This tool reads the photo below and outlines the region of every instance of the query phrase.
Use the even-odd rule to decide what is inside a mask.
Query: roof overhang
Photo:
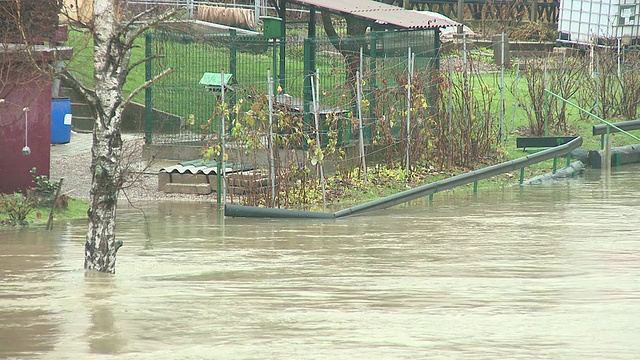
[[[452,20],[434,16],[430,14],[417,11],[408,10],[403,8],[370,0],[340,0],[336,1],[320,0],[286,0],[289,2],[309,7],[313,7],[324,10],[343,15],[347,15],[371,21],[380,26],[386,26],[407,29],[426,29],[459,26],[460,24]]]

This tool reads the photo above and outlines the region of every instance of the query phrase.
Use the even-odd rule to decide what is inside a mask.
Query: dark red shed
[[[3,86],[0,92],[0,193],[9,193],[32,186],[32,179],[31,168],[36,167],[38,175],[49,175],[50,143],[51,79],[47,76],[26,66],[16,66],[16,64],[0,64],[0,84],[15,84],[15,86]],[[26,145],[31,150],[27,156],[22,152]]]
[[[56,47],[57,42],[66,40],[66,31],[58,32],[58,15],[60,7],[60,0],[32,0],[14,1],[0,0],[0,193],[9,193],[27,188],[33,185],[30,170],[35,167],[38,175],[49,175],[50,152],[52,76],[44,71],[50,63],[70,57],[72,49]]]

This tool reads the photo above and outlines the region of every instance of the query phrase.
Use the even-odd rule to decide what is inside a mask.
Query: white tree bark
[[[92,31],[94,43],[94,89],[87,88],[78,83],[76,85],[91,104],[96,116],[93,132],[92,159],[90,168],[92,173],[92,184],[90,192],[90,207],[88,213],[88,228],[86,237],[84,269],[110,273],[115,273],[116,254],[122,243],[116,240],[116,215],[118,196],[126,175],[119,166],[122,154],[122,142],[120,129],[123,110],[136,94],[159,78],[169,73],[170,69],[164,72],[142,85],[124,100],[122,90],[131,67],[142,63],[130,64],[130,53],[134,39],[151,26],[171,16],[173,12],[166,13],[133,28],[134,21],[138,21],[150,12],[139,14],[126,22],[119,18],[120,0],[93,0],[93,16],[92,23],[88,24]]]
[[[93,32],[94,48],[94,75],[96,122],[94,122],[91,170],[92,174],[92,184],[90,192],[90,208],[88,212],[88,227],[85,248],[84,268],[110,273],[115,273],[116,254],[120,244],[116,243],[115,231],[118,194],[122,184],[122,179],[118,169],[118,165],[122,151],[122,142],[120,131],[122,108],[122,90],[130,57],[130,49],[122,49],[118,42],[119,22],[116,16],[117,0],[94,0]]]

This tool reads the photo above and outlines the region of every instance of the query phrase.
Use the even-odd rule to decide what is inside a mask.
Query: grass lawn
[[[76,220],[82,220],[87,218],[87,211],[89,207],[87,203],[83,201],[75,199],[69,199],[67,208],[64,209],[58,208],[54,211],[54,216],[53,220],[55,225],[61,222]],[[25,218],[29,225],[38,227],[42,226],[46,226],[51,211],[51,207],[37,207]],[[0,213],[0,224],[6,222],[9,218],[7,214]],[[0,227],[8,228],[6,226],[0,225]]]

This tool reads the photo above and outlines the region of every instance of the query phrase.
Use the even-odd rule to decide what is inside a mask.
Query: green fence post
[[[152,85],[145,88],[145,144],[152,144],[152,131],[153,127],[152,120]],[[148,59],[145,63],[145,80],[149,82],[152,78],[152,62],[151,58],[152,54],[152,35],[149,33],[145,33],[145,57]]]
[[[312,64],[312,58],[310,54],[312,50],[312,39],[306,38],[304,40],[304,66],[303,99],[304,124],[308,125],[309,121],[310,103],[312,102],[311,83],[311,77],[313,74],[314,69],[311,68]]]
[[[237,31],[234,29],[230,29],[230,35],[231,39],[230,46],[230,61],[229,63],[230,73],[235,81],[238,81],[237,74]],[[236,98],[235,91],[232,91],[228,93],[229,95],[229,113],[230,117],[229,120],[235,120],[235,111],[233,111],[236,103]]]
[[[429,197],[429,204],[432,205],[433,203],[433,199],[434,195],[432,194],[430,194]]]
[[[555,174],[557,169],[557,157],[554,157],[553,160],[553,164],[552,173]]]
[[[520,171],[520,177],[519,181],[520,185],[522,185],[524,181],[525,169],[526,168],[521,168]]]
[[[286,81],[286,25],[287,1],[280,1],[280,9],[279,16],[281,19],[281,32],[282,36],[279,42],[279,51],[280,55],[279,72],[278,76],[280,84],[279,84],[282,89],[285,89]],[[275,66],[274,71],[275,73]]]
[[[572,156],[570,152],[568,154],[567,152],[567,156],[566,159],[567,157],[566,166],[569,167],[570,165]]]
[[[478,181],[474,181],[473,192],[475,194],[477,194],[478,188]]]
[[[272,46],[273,46],[272,61],[272,66],[273,71],[272,76],[275,79],[279,78],[278,77],[278,70],[279,72],[278,65],[278,43],[277,39],[273,39]],[[278,93],[278,81],[274,81],[273,84],[273,93],[277,95]],[[281,88],[284,89],[284,87]]]

